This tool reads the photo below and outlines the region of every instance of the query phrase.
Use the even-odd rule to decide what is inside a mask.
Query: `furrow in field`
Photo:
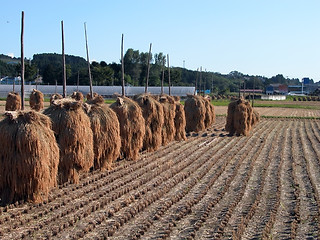
[[[182,219],[173,230],[169,237],[172,239],[184,239],[197,236],[213,238],[219,238],[223,232],[223,229],[228,221],[228,219],[241,196],[241,191],[243,190],[247,180],[250,175],[255,161],[263,147],[265,142],[265,137],[271,124],[263,124],[262,128],[257,126],[254,133],[250,137],[250,141],[236,154],[235,159],[238,163],[233,168],[229,168],[229,174],[227,169],[224,174],[229,177],[226,181],[220,177],[219,183],[209,189],[204,198],[199,203],[192,207],[191,213]],[[216,189],[223,181],[225,186],[225,194],[220,197],[219,201],[215,200],[216,204],[212,206],[207,215],[202,215],[203,206],[209,204],[206,201],[211,195],[216,194]],[[238,194],[233,195],[234,191]]]
[[[304,126],[302,121],[295,121],[292,130],[292,150],[294,159],[295,171],[295,175],[299,190],[299,215],[300,217],[296,223],[296,228],[294,234],[297,239],[306,239],[312,237],[314,237],[318,230],[317,222],[315,221],[318,215],[317,203],[314,197],[314,193],[311,181],[308,173],[307,164],[303,151],[302,140],[299,128]]]

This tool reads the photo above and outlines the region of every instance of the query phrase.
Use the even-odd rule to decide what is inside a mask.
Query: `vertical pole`
[[[240,96],[238,96],[240,100],[241,94],[241,79],[239,79],[239,94],[238,95]]]
[[[213,95],[213,80],[214,76],[212,72],[212,79],[211,92],[212,97]]]
[[[163,58],[162,67],[162,72],[161,87],[161,96],[164,92],[164,78],[165,64],[165,58]]]
[[[123,47],[124,43],[124,34],[122,34],[121,47],[121,65],[122,81],[122,96],[125,96],[125,91],[124,84],[125,86],[124,77],[124,62],[123,51],[124,45]]]
[[[21,110],[24,110],[25,102],[24,85],[24,75],[25,71],[24,62],[24,11],[22,11],[21,28],[21,98],[22,102],[21,106]]]
[[[77,93],[79,90],[79,72],[78,70],[77,79]]]
[[[199,68],[197,68],[196,78],[195,83],[195,90],[194,94],[195,96],[197,92],[197,88],[198,74]]]
[[[167,59],[168,73],[168,78],[169,92],[169,96],[171,96],[171,85],[170,70],[169,55],[168,53],[167,55]]]
[[[148,89],[148,85],[150,70],[151,53],[151,51],[152,43],[150,43],[148,58],[147,71],[146,81],[145,86],[145,93],[147,93]]]
[[[84,24],[85,33],[86,49],[87,58],[88,68],[89,81],[90,85],[90,94],[93,99],[93,94],[92,79],[90,65],[89,54],[88,45],[87,36],[86,25],[86,21]]]
[[[62,37],[62,60],[63,76],[63,97],[64,99],[67,95],[66,94],[66,69],[65,60],[64,43],[64,34],[63,21],[61,21],[61,25]]]
[[[13,84],[13,92],[15,92],[15,79],[14,77]],[[8,82],[7,81],[7,83],[8,83]]]
[[[199,95],[201,95],[202,85],[202,66],[200,67],[199,80],[199,85],[200,91]]]
[[[244,93],[243,94],[245,100],[246,98],[246,80],[244,78]]]
[[[253,92],[252,103],[252,107],[254,107],[254,103],[255,91],[255,79],[254,77],[253,84]]]

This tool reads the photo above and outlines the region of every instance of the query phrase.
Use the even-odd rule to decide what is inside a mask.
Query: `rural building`
[[[285,84],[270,84],[270,85],[266,87],[266,94],[269,95],[287,95],[288,93],[288,86]]]

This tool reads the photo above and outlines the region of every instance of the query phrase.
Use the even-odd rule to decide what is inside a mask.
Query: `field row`
[[[254,129],[249,137],[229,137],[224,130],[225,118],[218,117],[217,122],[212,128],[200,134],[192,134],[187,141],[175,142],[153,153],[143,153],[137,162],[116,162],[113,170],[105,173],[94,172],[81,176],[80,185],[66,184],[52,191],[48,201],[43,204],[34,205],[25,203],[18,203],[0,208],[0,239],[11,239],[31,238],[36,239],[60,239],[64,238],[77,239],[191,239],[258,239],[262,238],[287,239],[293,238],[300,239],[315,238],[320,235],[320,122],[316,120],[262,120]]]
[[[265,107],[254,107],[254,108],[260,115],[260,116],[281,117],[294,117],[315,118],[320,118],[320,110],[310,109],[289,108],[285,108],[271,107],[273,108]],[[227,113],[227,106],[215,106],[215,113],[218,115],[226,115]]]

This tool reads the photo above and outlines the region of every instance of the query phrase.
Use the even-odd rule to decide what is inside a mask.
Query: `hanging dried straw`
[[[249,102],[248,102],[243,99],[239,99],[239,100],[232,102],[228,105],[228,112],[226,125],[225,127],[226,131],[228,131],[230,135],[234,135],[235,134],[239,136],[240,135],[245,135],[245,136],[249,135],[249,133],[252,127],[253,119],[253,111],[251,106]]]
[[[56,139],[60,149],[59,175],[58,177],[59,183],[62,183],[70,181],[74,183],[79,183],[79,172],[88,172],[93,165],[94,161],[93,142],[93,132],[92,134],[90,119],[83,110],[81,102],[66,98],[64,99],[53,101],[52,105],[43,112],[50,117],[53,123],[53,129],[55,133]]]
[[[189,132],[193,132],[191,131],[198,132],[202,131],[206,128],[204,123],[206,110],[204,102],[201,96],[193,95],[187,95],[187,99],[184,106],[185,110],[186,122],[186,131]]]
[[[126,97],[122,96],[117,98],[116,102],[109,107],[114,110],[117,115],[120,125],[121,147],[121,151],[124,157],[128,160],[137,160],[139,155],[139,151],[143,148],[143,141],[145,133],[145,121],[142,114],[142,110],[136,102]]]
[[[7,112],[5,117],[0,123],[0,141],[2,145],[0,149],[0,196],[3,204],[14,202],[20,200],[24,200],[39,203],[47,199],[48,195],[50,189],[56,186],[56,181],[59,159],[59,149],[55,138],[54,133],[51,129],[51,120],[46,116],[40,113],[33,111],[18,111],[16,112]]]
[[[21,98],[19,94],[15,92],[9,92],[6,101],[5,110],[8,111],[13,111],[20,110],[21,108]]]
[[[251,123],[252,127],[256,125],[260,120],[260,115],[254,108],[253,110],[252,120]]]
[[[174,97],[175,101],[176,108],[175,112],[175,116],[174,121],[176,133],[175,136],[175,140],[179,141],[186,140],[186,131],[185,133],[186,122],[185,113],[183,104],[180,103],[180,98],[176,96]]]
[[[205,113],[205,117],[204,122],[205,128],[208,128],[212,126],[215,122],[215,114],[214,107],[211,103],[211,100],[209,96],[205,96],[207,97],[203,97],[203,99],[205,107],[206,112]]]
[[[33,89],[32,93],[31,93],[29,102],[30,104],[31,109],[36,110],[34,111],[39,111],[43,109],[44,107],[44,96],[42,92],[38,90],[34,89]]]
[[[54,101],[59,99],[63,99],[63,96],[61,94],[55,93],[56,94],[52,94],[50,98],[50,105],[52,105]]]
[[[95,92],[93,94],[93,98],[89,92],[86,96],[87,101],[88,100],[90,100],[98,96],[99,96],[99,94]]]
[[[121,142],[120,133],[120,128],[118,119],[116,114],[111,108],[104,104],[104,100],[102,96],[99,95],[94,98],[88,101],[84,105],[85,110],[90,119],[91,123],[91,128],[93,132],[94,162],[94,169],[106,170],[110,170],[114,161],[119,157],[120,153]]]
[[[83,94],[81,92],[77,91],[76,91],[72,93],[71,98],[76,100],[79,101],[83,102],[84,98]]]
[[[134,96],[134,99],[142,109],[142,113],[145,121],[145,133],[143,145],[143,150],[152,151],[158,150],[162,143],[162,129],[164,122],[164,117],[163,106],[149,94],[142,94]]]
[[[176,134],[175,123],[174,121],[175,117],[176,105],[173,97],[169,96],[170,95],[162,94],[164,95],[160,95],[160,102],[163,107],[164,115],[164,123],[162,129],[162,145],[164,146],[168,144],[170,142],[174,140]]]

